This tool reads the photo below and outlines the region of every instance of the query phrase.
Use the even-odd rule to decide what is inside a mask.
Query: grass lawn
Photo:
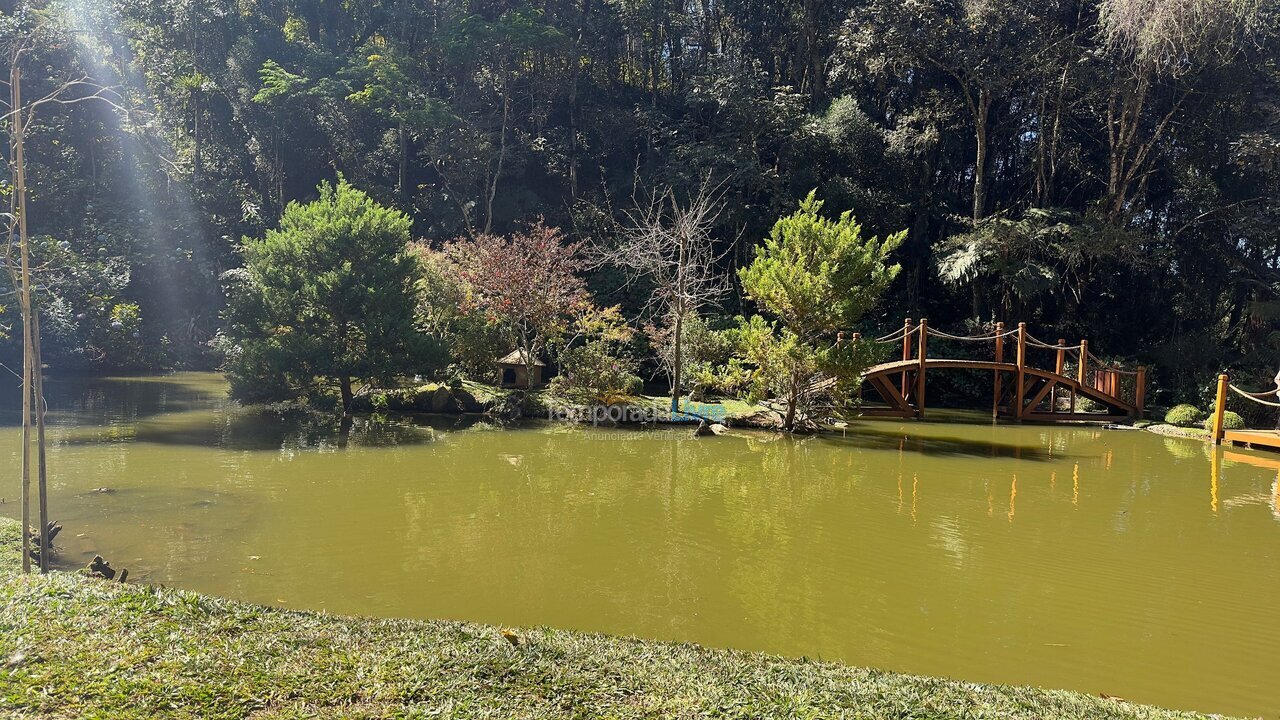
[[[993,686],[908,676],[834,664],[631,639],[539,629],[517,631],[518,645],[511,644],[497,628],[459,623],[349,618],[268,608],[176,590],[95,580],[60,571],[45,577],[17,574],[17,523],[0,518],[0,716],[23,718],[680,718],[1054,719],[1185,718],[1200,717],[1068,692]]]

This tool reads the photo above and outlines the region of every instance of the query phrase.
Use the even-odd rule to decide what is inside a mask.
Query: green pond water
[[[752,434],[694,440],[686,429],[638,431],[545,424],[502,430],[449,417],[359,421],[345,442],[334,427],[315,427],[235,407],[217,375],[183,374],[165,377],[54,382],[51,386],[51,515],[64,523],[62,563],[77,566],[99,552],[134,578],[272,605],[349,614],[457,619],[513,626],[544,625],[818,658],[966,680],[1068,688],[1178,708],[1270,717],[1280,714],[1280,511],[1277,507],[1279,455],[1213,449],[1201,443],[1138,432],[1057,427],[869,421],[837,436],[805,439]],[[17,516],[17,432],[11,401],[0,441],[0,513]]]

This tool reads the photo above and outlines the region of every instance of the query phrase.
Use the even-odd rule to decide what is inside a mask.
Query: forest
[[[39,264],[44,356],[51,369],[95,372],[220,366],[228,353],[227,329],[251,323],[254,310],[234,301],[246,264],[288,248],[268,246],[283,225],[305,223],[304,203],[352,195],[429,270],[424,285],[447,299],[458,276],[481,284],[480,259],[498,267],[538,244],[598,248],[614,262],[577,260],[565,303],[588,291],[595,304],[574,319],[648,380],[672,361],[657,350],[672,308],[653,310],[658,278],[628,269],[616,250],[636,246],[645,219],[676,214],[693,223],[709,273],[705,305],[677,311],[696,326],[723,326],[771,306],[754,264],[784,221],[843,224],[885,261],[858,276],[884,297],[810,328],[814,336],[850,330],[881,334],[910,316],[958,330],[999,321],[1025,321],[1152,368],[1153,390],[1167,400],[1203,398],[1220,368],[1269,380],[1280,357],[1280,15],[1268,0],[483,0],[4,0],[0,38],[40,37],[20,65],[27,97],[65,93],[34,116],[26,132],[32,250]],[[450,348],[444,329],[483,339],[460,318],[417,317],[458,366],[469,363],[468,348]],[[21,353],[14,306],[5,308],[5,357]],[[731,331],[748,340],[764,331],[746,318]]]

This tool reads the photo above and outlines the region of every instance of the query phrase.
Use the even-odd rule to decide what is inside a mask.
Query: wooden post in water
[[[1146,365],[1138,365],[1135,381],[1136,385],[1135,390],[1135,405],[1137,410],[1138,418],[1143,418],[1145,409],[1146,379]]]
[[[1003,336],[1005,326],[1003,322],[997,322],[996,326],[995,355],[995,363],[1003,363],[1004,359],[1004,340]],[[993,419],[997,419],[999,415],[999,406],[1002,390],[1001,375],[1001,371],[997,369],[994,373]]]
[[[927,319],[921,318],[919,326],[919,337],[918,342],[919,352],[918,367],[916,381],[917,416],[922,419],[925,415],[925,381],[926,375],[925,371],[927,347]]]
[[[1020,322],[1018,328],[1018,340],[1016,360],[1017,364],[1017,376],[1015,417],[1021,423],[1024,414],[1025,390],[1025,366],[1026,344],[1026,322]]]
[[[903,332],[903,352],[902,361],[908,361],[912,359],[912,333],[913,325],[911,317],[907,317],[904,321]],[[901,375],[901,391],[903,398],[907,398],[909,390],[908,374],[905,369]]]
[[[1219,374],[1216,395],[1216,400],[1212,430],[1212,439],[1214,444],[1221,444],[1224,437],[1224,422],[1226,399],[1229,377],[1226,373]]]

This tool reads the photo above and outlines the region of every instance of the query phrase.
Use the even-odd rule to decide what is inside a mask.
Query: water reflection
[[[1212,511],[1217,514],[1219,503],[1219,488],[1224,480],[1223,468],[1225,460],[1228,466],[1235,464],[1264,469],[1274,473],[1274,478],[1265,491],[1246,485],[1245,491],[1221,501],[1222,507],[1246,507],[1252,505],[1261,505],[1269,508],[1273,518],[1280,521],[1280,457],[1272,453],[1256,453],[1236,451],[1224,448],[1211,450],[1211,477]]]

